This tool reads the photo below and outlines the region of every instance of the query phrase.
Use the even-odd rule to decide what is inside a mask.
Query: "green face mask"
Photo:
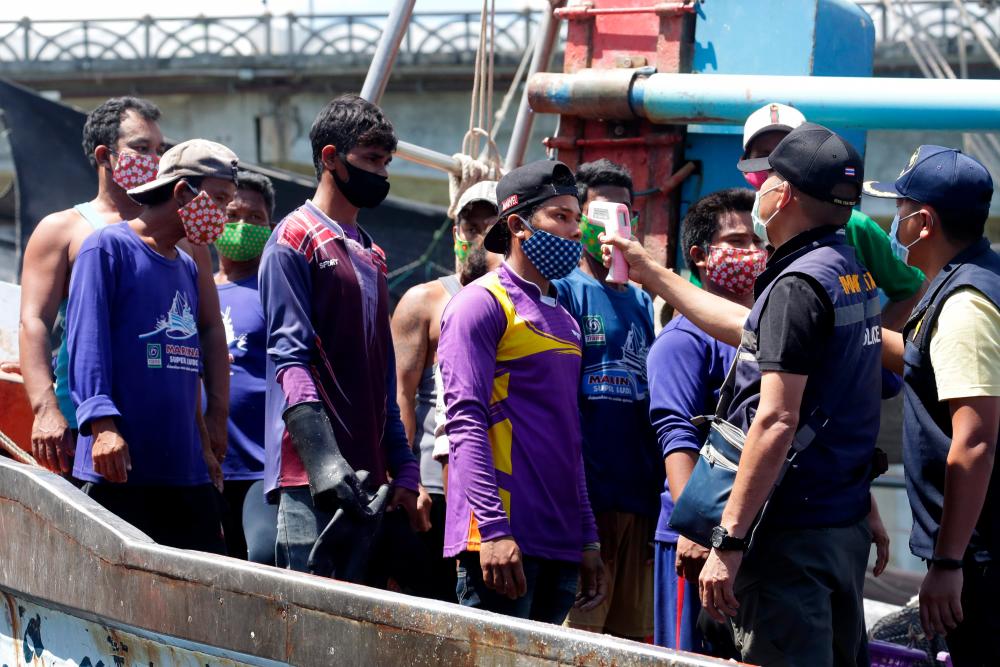
[[[226,223],[223,233],[215,242],[216,248],[220,255],[230,260],[240,262],[253,260],[261,256],[265,245],[271,234],[271,227],[256,225],[242,221]]]
[[[461,262],[465,262],[467,259],[472,246],[471,242],[460,239],[455,235],[454,242],[454,252],[457,259]]]
[[[586,215],[581,215],[580,220],[580,229],[582,233],[582,243],[585,251],[598,261],[603,261],[601,250],[601,244],[598,238],[599,234],[604,233],[605,229],[603,224],[598,224],[592,223]],[[638,220],[638,215],[633,215],[630,222],[632,235],[635,236],[637,230]]]

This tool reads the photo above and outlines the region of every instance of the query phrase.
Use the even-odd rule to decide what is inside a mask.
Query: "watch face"
[[[722,545],[724,538],[728,536],[728,534],[726,530],[720,526],[716,526],[712,531],[711,538],[711,543],[714,548],[718,548]]]

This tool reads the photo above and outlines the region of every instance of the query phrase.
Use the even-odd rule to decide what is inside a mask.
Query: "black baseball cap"
[[[539,160],[514,169],[502,177],[496,187],[496,196],[499,212],[499,219],[489,230],[484,239],[484,247],[491,252],[502,254],[506,252],[508,228],[506,222],[507,216],[532,207],[554,197],[565,195],[577,196],[576,181],[573,172],[562,162],[546,160]]]
[[[787,134],[768,157],[742,160],[736,165],[741,172],[749,172],[773,170],[799,190],[819,200],[844,206],[855,206],[860,200],[864,177],[862,157],[850,143],[826,127],[811,123],[804,123]]]
[[[994,189],[993,182],[989,172],[979,161],[957,149],[933,145],[922,145],[912,155],[908,163],[894,182],[870,181],[864,184],[864,192],[871,196],[885,198],[907,198],[948,211],[959,211],[977,214],[988,212]]]

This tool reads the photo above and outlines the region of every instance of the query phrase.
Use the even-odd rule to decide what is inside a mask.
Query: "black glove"
[[[333,513],[340,507],[349,513],[360,516],[364,515],[368,499],[354,470],[340,452],[328,415],[320,402],[307,402],[295,405],[284,412],[283,417],[287,431],[308,475],[313,502],[317,509]]]
[[[368,585],[368,575],[373,544],[388,501],[391,487],[385,483],[373,494],[365,493],[366,505],[362,515],[349,514],[342,509],[338,509],[327,526],[318,537],[309,555],[307,566],[309,573],[349,582]],[[364,486],[368,473],[363,470],[356,474]]]

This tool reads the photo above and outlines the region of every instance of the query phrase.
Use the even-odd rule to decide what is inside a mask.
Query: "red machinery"
[[[695,21],[695,4],[693,0],[681,2],[655,2],[651,0],[590,0],[585,3],[555,9],[555,16],[568,22],[563,71],[568,74],[595,69],[595,81],[618,81],[620,77],[608,75],[607,70],[620,70],[622,77],[632,77],[638,68],[653,67],[658,73],[690,72]],[[573,168],[582,163],[604,157],[627,167],[633,175],[635,191],[643,194],[634,202],[634,210],[640,213],[639,234],[648,250],[663,264],[674,256],[679,207],[676,188],[694,169],[694,165],[679,166],[686,126],[655,125],[645,120],[593,120],[563,115],[560,119],[557,135],[546,140],[547,148],[558,150],[558,158]],[[593,103],[596,109],[607,105],[609,118],[622,115],[613,111],[622,104],[619,86],[608,86],[608,96],[602,95],[602,86],[594,86]]]

